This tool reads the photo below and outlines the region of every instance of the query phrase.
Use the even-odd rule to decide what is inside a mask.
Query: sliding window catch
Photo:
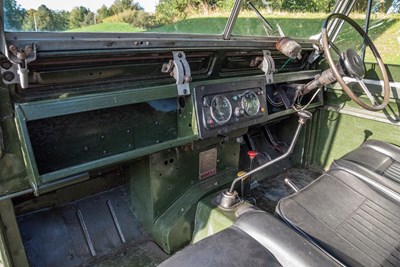
[[[192,79],[190,67],[186,59],[185,53],[182,51],[173,52],[173,60],[171,60],[167,63],[163,64],[161,72],[166,73],[170,73],[171,76],[175,78],[177,86],[178,91],[178,95],[182,96],[186,95],[190,95],[190,83]]]
[[[9,84],[20,83],[22,89],[28,88],[28,74],[29,72],[28,67],[28,63],[32,62],[32,61],[36,60],[36,45],[32,44],[30,47],[29,45],[24,48],[18,48],[14,45],[11,45],[5,49],[5,54],[8,59],[12,64],[5,62],[1,63],[1,72],[3,81],[5,84]]]

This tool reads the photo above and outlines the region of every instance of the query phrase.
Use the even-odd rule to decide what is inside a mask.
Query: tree
[[[68,29],[69,27],[69,22],[70,12],[63,10],[62,11],[54,12],[53,16],[54,18],[54,22],[53,22],[57,31],[64,31]]]
[[[17,4],[16,0],[6,0],[8,1],[3,1],[4,7],[4,22],[5,30],[12,31],[18,31],[22,29],[23,22],[26,12],[26,10],[22,8],[19,4]]]
[[[40,5],[42,6],[39,6],[35,14],[36,17],[37,25],[39,31],[51,31],[55,30],[54,27],[54,23],[53,25],[54,19],[53,12],[48,8],[44,5]]]
[[[69,12],[63,10],[61,11],[54,11],[48,8],[44,4],[37,9],[39,10],[30,9],[27,11],[24,19],[24,23],[21,28],[25,31],[63,31],[68,29]],[[34,24],[36,19],[36,25]]]
[[[127,10],[143,10],[139,3],[135,2],[132,0],[115,0],[113,4],[110,6],[109,10],[112,16],[113,15],[120,13],[121,13]]]
[[[109,9],[103,4],[100,9],[97,10],[97,17],[98,21],[101,21],[106,18],[112,15],[111,14],[111,13]]]
[[[282,9],[286,11],[295,12],[314,12],[318,9],[316,4],[314,1],[304,0],[284,0],[282,4]]]
[[[93,12],[89,11],[88,13],[84,15],[84,19],[82,23],[81,22],[81,27],[87,26],[95,24],[95,16]]]
[[[87,8],[82,6],[78,7],[75,7],[71,10],[69,18],[69,28],[71,29],[80,28],[85,19],[85,16],[91,11]]]
[[[24,22],[22,26],[23,31],[35,31],[35,22],[36,10],[34,9],[29,9],[26,13],[24,20]]]

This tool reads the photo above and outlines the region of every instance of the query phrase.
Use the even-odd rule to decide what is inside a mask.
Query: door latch
[[[170,73],[171,76],[175,78],[178,92],[180,96],[190,95],[190,83],[192,80],[190,67],[186,59],[185,53],[182,51],[174,51],[173,54],[173,60],[171,60],[167,63],[163,64],[161,72],[166,73]]]
[[[29,71],[28,68],[28,64],[36,59],[36,46],[34,43],[30,46],[28,45],[24,48],[19,48],[14,45],[11,45],[5,49],[5,54],[8,59],[12,64],[4,61],[1,65],[1,72],[3,81],[5,84],[9,84],[20,83],[21,88],[25,89],[29,87],[28,76]]]

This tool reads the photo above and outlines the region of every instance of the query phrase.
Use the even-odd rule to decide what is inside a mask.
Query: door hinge
[[[275,63],[273,59],[269,50],[263,50],[263,57],[257,57],[251,61],[250,66],[251,67],[257,67],[261,69],[265,74],[267,84],[273,83],[273,75],[276,71],[275,67]]]
[[[3,82],[6,84],[12,84],[19,83],[23,89],[27,89],[29,85],[28,80],[28,75],[29,71],[28,68],[28,64],[36,59],[36,45],[33,43],[32,45],[28,45],[23,48],[19,48],[14,45],[7,46],[5,50],[5,55],[9,61],[3,61],[0,66]]]
[[[178,96],[190,95],[190,83],[192,80],[190,67],[186,59],[185,53],[182,50],[173,52],[173,60],[171,60],[167,63],[163,64],[161,72],[166,73],[170,73],[171,76],[175,78],[178,92]]]

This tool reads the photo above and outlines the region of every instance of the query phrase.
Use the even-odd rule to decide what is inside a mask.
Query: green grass
[[[85,27],[70,30],[67,32],[139,32],[143,31],[143,29],[132,27],[130,24],[121,22],[109,22],[107,23],[101,23],[94,25],[92,25]]]

